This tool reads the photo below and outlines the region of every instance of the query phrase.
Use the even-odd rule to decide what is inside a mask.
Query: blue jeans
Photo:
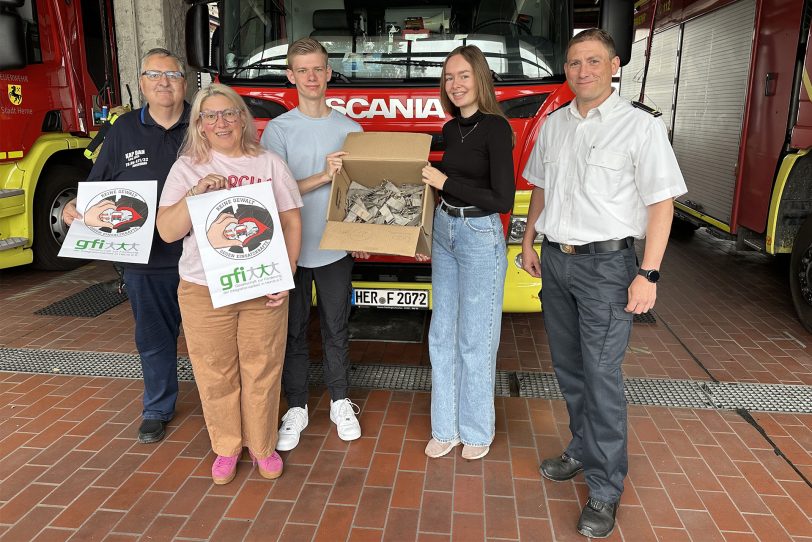
[[[143,418],[167,421],[172,419],[178,394],[177,361],[177,343],[181,318],[177,293],[180,279],[176,269],[174,273],[144,273],[132,272],[125,269],[124,277],[135,321],[135,341],[140,357],[144,377]]]
[[[452,217],[438,207],[435,212],[432,249],[432,284],[433,306],[429,336],[429,349],[432,368],[432,394],[431,409],[432,437],[441,442],[448,442],[458,438],[468,446],[489,446],[494,438],[495,428],[494,395],[496,358],[500,337],[504,282],[507,264],[503,227],[498,214],[474,218]]]

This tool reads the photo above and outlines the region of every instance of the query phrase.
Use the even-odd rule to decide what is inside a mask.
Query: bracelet
[[[188,190],[187,193],[187,195],[194,196],[196,195],[195,185]]]

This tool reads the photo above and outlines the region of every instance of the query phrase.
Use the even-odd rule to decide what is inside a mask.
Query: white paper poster
[[[187,198],[194,234],[200,253],[213,305],[216,308],[294,288],[294,283],[274,196],[269,183],[259,183],[226,190],[221,190]]]
[[[154,233],[157,193],[157,180],[143,181],[99,182],[79,182],[76,207],[83,216],[82,220],[74,220],[69,229],[58,256],[143,264],[148,262]]]

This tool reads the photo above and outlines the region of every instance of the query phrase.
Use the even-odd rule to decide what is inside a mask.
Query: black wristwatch
[[[649,282],[653,283],[657,283],[660,278],[660,274],[658,270],[654,269],[647,270],[642,268],[638,270],[638,274],[645,277]]]

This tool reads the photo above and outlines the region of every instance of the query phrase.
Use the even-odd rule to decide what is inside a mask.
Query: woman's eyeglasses
[[[211,111],[209,110],[200,112],[200,117],[206,124],[215,124],[220,115],[227,123],[232,123],[236,122],[240,115],[240,109],[226,109],[221,111]]]

